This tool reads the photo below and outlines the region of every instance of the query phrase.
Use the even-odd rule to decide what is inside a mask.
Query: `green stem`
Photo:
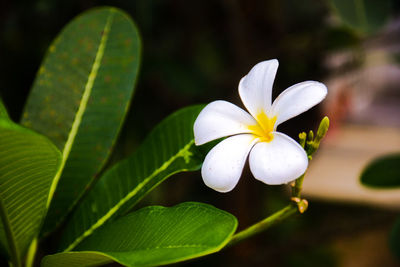
[[[300,198],[301,196],[302,186],[305,175],[305,173],[295,180],[295,184],[293,188],[292,189],[292,197],[295,198]]]
[[[303,182],[306,172],[296,179],[292,188],[291,200],[294,201],[284,208],[276,212],[270,216],[259,222],[233,235],[227,246],[228,247],[253,236],[259,233],[264,231],[269,228],[273,225],[289,217],[297,212],[303,213],[307,209],[308,205],[307,200],[301,198],[301,194]],[[310,161],[313,153],[318,149],[320,142],[325,135],[328,130],[329,126],[329,121],[328,117],[324,117],[321,121],[317,133],[316,138],[311,130],[308,135],[304,132],[299,134],[299,143],[305,150]]]
[[[295,180],[295,184],[292,188],[292,198],[293,202],[282,209],[278,211],[261,221],[233,235],[231,239],[227,245],[227,247],[231,246],[246,239],[251,237],[266,230],[275,224],[282,221],[287,218],[291,216],[297,212],[303,213],[307,208],[308,204],[306,200],[300,200],[302,187],[305,173]]]
[[[22,266],[20,261],[18,249],[17,247],[15,238],[11,228],[10,222],[8,217],[6,208],[5,207],[2,199],[0,197],[0,214],[1,220],[3,223],[4,230],[9,247],[10,259],[11,263],[10,266],[16,267],[20,267]]]
[[[297,212],[298,210],[297,206],[293,203],[278,211],[261,221],[243,230],[232,236],[232,237],[227,246],[231,246],[241,241],[251,237],[259,233],[264,231],[269,228],[273,225],[289,217]]]

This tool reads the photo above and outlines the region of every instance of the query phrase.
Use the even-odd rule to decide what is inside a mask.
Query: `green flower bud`
[[[299,132],[299,141],[300,145],[304,148],[305,147],[306,137],[307,139],[307,134],[305,132],[301,132],[300,134]]]
[[[308,141],[312,141],[314,138],[314,134],[312,130],[310,130],[308,136]]]
[[[330,122],[328,117],[326,115],[321,121],[318,129],[317,134],[315,141],[319,143],[324,137],[328,131]]]

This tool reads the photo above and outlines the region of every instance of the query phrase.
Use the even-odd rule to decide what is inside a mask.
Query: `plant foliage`
[[[203,106],[186,107],[169,116],[156,127],[134,153],[108,169],[104,169],[124,120],[133,94],[140,63],[141,41],[135,25],[125,13],[111,6],[90,10],[73,19],[61,32],[50,46],[39,70],[26,105],[20,125],[11,121],[4,105],[0,102],[0,250],[12,267],[31,266],[39,245],[45,241],[44,236],[61,226],[63,234],[59,246],[64,252],[45,256],[41,266],[90,266],[109,263],[114,261],[127,266],[151,266],[176,262],[212,253],[222,248],[230,239],[237,226],[237,219],[232,215],[206,204],[191,202],[168,208],[157,206],[148,207],[129,213],[136,203],[167,178],[178,172],[199,170],[207,148],[194,146],[193,123]]]

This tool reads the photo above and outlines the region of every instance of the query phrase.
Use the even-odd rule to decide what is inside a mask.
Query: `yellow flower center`
[[[258,114],[255,118],[258,123],[256,125],[252,125],[248,126],[248,129],[252,131],[253,134],[259,138],[261,142],[268,142],[272,141],[273,137],[272,131],[274,130],[274,126],[277,119],[276,115],[275,117],[269,118],[263,111],[259,113]]]

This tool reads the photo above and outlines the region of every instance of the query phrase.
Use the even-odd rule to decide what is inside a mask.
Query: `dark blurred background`
[[[398,42],[400,5],[398,1],[382,1],[254,0],[187,1],[179,0],[116,1],[70,0],[9,1],[0,1],[0,94],[12,118],[18,121],[35,75],[48,46],[62,28],[76,15],[93,7],[107,5],[119,7],[132,16],[141,33],[143,45],[142,67],[130,111],[113,156],[114,161],[131,153],[154,126],[173,111],[191,104],[206,103],[222,98],[241,106],[237,90],[239,80],[257,63],[263,60],[277,58],[280,63],[274,87],[274,96],[286,88],[296,83],[307,80],[327,81],[346,73],[361,69],[365,64],[370,42],[382,46]],[[395,266],[399,264],[386,246],[386,237],[395,216],[394,211],[342,203],[312,201],[308,213],[292,218],[257,237],[217,254],[177,265],[187,266],[375,266],[379,263],[384,266]],[[205,187],[198,172],[173,176],[143,200],[142,205],[156,204],[173,205],[183,201],[200,201],[212,204],[237,216],[240,222],[239,229],[246,227],[286,205],[288,201],[285,187],[268,187],[253,179],[246,168],[243,177],[233,192],[226,194],[217,193]],[[322,105],[282,125],[281,130],[295,138],[300,131],[314,129],[326,111]],[[339,107],[329,114],[338,125],[344,120],[340,109],[341,97],[335,102]],[[357,21],[357,6],[361,3],[365,6],[361,21]],[[393,52],[393,59],[398,61],[400,49]],[[363,22],[363,15],[367,18],[368,22]],[[377,249],[372,243],[380,244]],[[342,56],[343,50],[349,53]]]

